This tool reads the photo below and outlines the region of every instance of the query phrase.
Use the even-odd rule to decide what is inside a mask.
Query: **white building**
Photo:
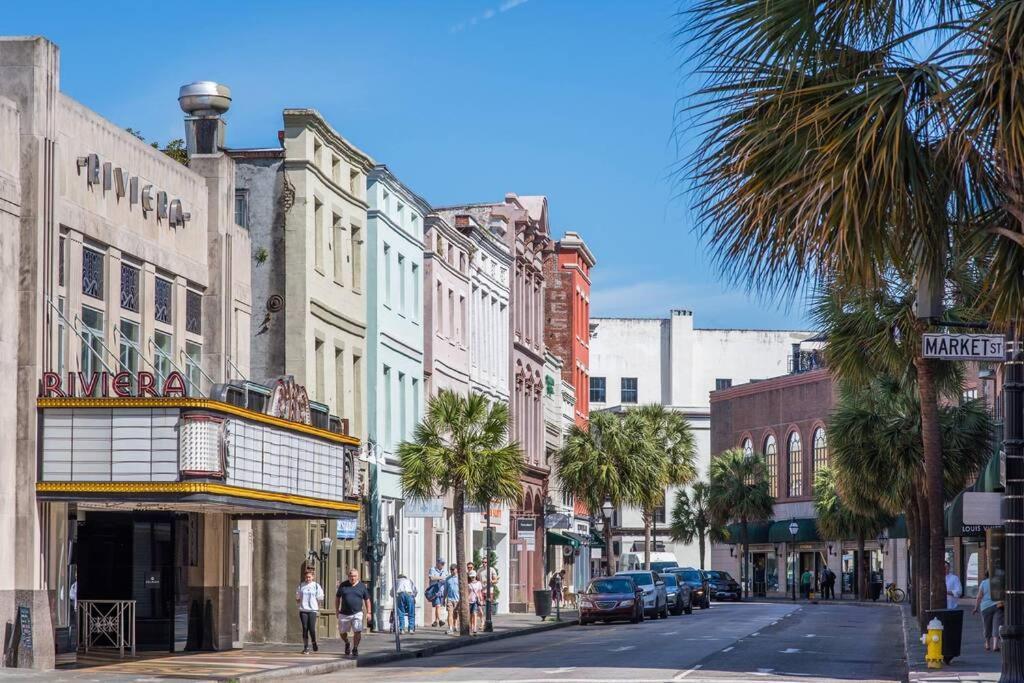
[[[706,478],[710,461],[710,392],[736,384],[786,374],[793,346],[812,336],[812,332],[777,330],[706,329],[695,328],[691,311],[675,309],[667,318],[591,318],[590,395],[591,410],[622,410],[649,403],[661,404],[681,412],[687,417],[696,440],[699,477]],[[614,539],[619,545],[616,556],[635,547],[643,551],[643,526],[639,509],[622,509],[613,514]],[[675,498],[674,491],[667,491],[664,507],[655,514],[657,543],[664,542],[666,550],[674,552],[680,564],[696,566],[698,562],[697,544],[674,543],[667,537],[668,517]]]

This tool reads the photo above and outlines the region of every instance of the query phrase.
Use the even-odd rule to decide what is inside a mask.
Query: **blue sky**
[[[117,123],[163,142],[182,135],[182,115],[176,104],[177,87],[192,80],[218,80],[233,88],[233,107],[229,113],[228,144],[235,147],[275,145],[283,107],[316,107],[339,131],[435,205],[499,199],[507,192],[548,195],[554,234],[574,229],[584,236],[600,262],[593,274],[593,315],[665,316],[670,308],[691,308],[700,327],[800,328],[807,325],[801,302],[783,308],[748,297],[740,285],[722,281],[691,229],[692,219],[685,198],[679,198],[670,177],[678,146],[688,150],[692,139],[673,140],[673,117],[678,102],[692,87],[673,40],[676,1],[492,0],[336,2],[195,2],[37,2],[5,3],[4,34],[43,34],[62,47],[62,90]]]

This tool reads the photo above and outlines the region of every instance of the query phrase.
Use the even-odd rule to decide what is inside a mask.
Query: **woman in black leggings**
[[[300,621],[302,626],[303,654],[309,654],[309,641],[312,640],[312,648],[314,652],[318,651],[318,646],[316,632],[316,624],[319,614],[319,604],[325,597],[323,589],[314,579],[315,573],[313,567],[306,567],[303,572],[304,579],[297,589],[295,595],[299,610]]]

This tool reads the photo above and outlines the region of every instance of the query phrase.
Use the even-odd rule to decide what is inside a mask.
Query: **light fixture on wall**
[[[827,546],[828,551],[828,555],[831,556],[834,554],[833,551],[833,547],[834,547],[832,543],[828,543]]]
[[[884,530],[878,534],[877,540],[879,547],[883,554],[888,554],[887,552],[886,543],[888,538]]]

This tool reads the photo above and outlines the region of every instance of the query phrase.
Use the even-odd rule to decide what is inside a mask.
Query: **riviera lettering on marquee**
[[[157,386],[157,377],[152,373],[143,371],[135,373],[123,372],[113,374],[105,372],[94,373],[68,372],[64,378],[56,372],[44,372],[40,384],[40,396],[45,398],[52,397],[68,398],[73,397],[185,397],[186,393],[186,380],[180,372],[172,371],[168,374],[161,387]]]

